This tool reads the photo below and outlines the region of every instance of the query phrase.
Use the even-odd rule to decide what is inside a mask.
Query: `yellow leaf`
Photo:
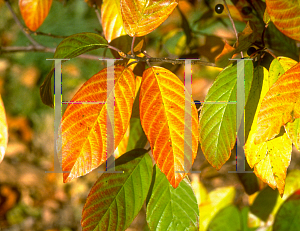
[[[157,28],[160,24],[164,22],[173,11],[178,4],[178,0],[121,0],[121,12],[124,24],[125,29],[128,35],[133,36],[139,37],[147,34],[151,32]]]
[[[275,137],[279,133],[281,126],[285,125],[287,122],[291,122],[299,116],[299,115],[295,109],[300,107],[299,103],[300,93],[300,63],[299,63],[287,71],[273,84],[263,99],[257,119],[257,132],[255,140],[255,143],[258,144],[271,139]],[[297,101],[299,102],[297,105]]]
[[[4,157],[6,148],[7,146],[8,139],[8,135],[7,120],[6,119],[4,105],[0,94],[0,163],[1,163]]]

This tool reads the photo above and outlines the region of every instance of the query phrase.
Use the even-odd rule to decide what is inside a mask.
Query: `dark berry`
[[[217,4],[215,7],[215,9],[216,13],[221,14],[223,12],[224,8],[225,7],[221,4]]]
[[[247,50],[247,54],[250,56],[257,51],[255,47],[251,47]]]
[[[248,14],[252,13],[252,8],[248,6],[247,7],[243,7],[242,10],[243,15],[250,15]]]

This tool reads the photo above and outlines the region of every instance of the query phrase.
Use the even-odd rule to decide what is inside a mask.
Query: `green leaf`
[[[233,203],[235,196],[235,188],[231,186],[227,187],[217,188],[209,193],[209,200],[201,204],[199,208],[201,212],[200,213],[200,231],[206,231],[208,226],[210,222],[213,218],[220,210]]]
[[[179,185],[175,190],[164,175],[156,165],[156,175],[151,197],[148,203],[146,217],[148,225],[151,230],[160,231],[158,230],[166,231],[171,230],[169,231],[194,230],[198,230],[199,212],[197,201],[190,183],[186,177]]]
[[[103,173],[92,188],[89,194],[84,207],[81,224],[83,228],[83,231],[94,230],[125,230],[131,223],[142,207],[146,198],[151,183],[152,171],[152,162],[151,158],[144,149],[135,149],[123,155],[115,161],[117,171],[124,171],[124,173]]]
[[[96,49],[101,48],[107,47],[107,41],[103,37],[99,35],[94,33],[87,32],[85,33],[80,33],[72,35],[64,39],[57,47],[54,55],[54,59],[68,59],[76,57],[82,54]],[[43,103],[53,108],[53,96],[51,86],[51,80],[54,73],[54,60],[52,66],[50,73],[49,72],[40,88],[40,95]]]
[[[229,159],[231,151],[235,144],[236,138],[236,104],[225,103],[228,102],[235,102],[237,98],[237,65],[233,65],[231,64],[220,73],[210,89],[204,101],[209,103],[204,103],[200,115],[200,124],[199,128],[200,132],[200,141],[202,150],[209,163],[218,170],[220,169],[225,162]],[[247,101],[253,77],[253,66],[252,61],[246,61],[244,70],[245,74],[245,103]],[[217,100],[219,104],[214,104]]]
[[[228,205],[230,206],[226,207],[219,212],[217,214],[214,218],[210,223],[208,229],[210,231],[239,231],[241,230],[240,213],[238,209],[233,205]]]
[[[273,226],[273,231],[287,231],[287,230],[291,231],[295,231],[299,230],[300,224],[300,218],[299,220],[300,214],[300,189],[297,191],[284,202],[280,208],[275,218]]]
[[[261,219],[261,220],[266,221],[271,213],[276,203],[278,195],[279,195],[277,189],[276,191],[269,187],[266,187],[261,191],[255,199],[253,203],[250,207],[250,211],[255,215]]]
[[[127,152],[133,149],[138,148],[144,148],[148,140],[141,125],[140,119],[138,118],[131,118],[130,121],[130,126],[129,137],[127,147]]]

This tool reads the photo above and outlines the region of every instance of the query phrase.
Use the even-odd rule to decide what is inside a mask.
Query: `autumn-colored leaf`
[[[4,106],[1,96],[0,94],[0,163],[1,163],[4,157],[6,148],[7,147],[8,137],[8,132],[7,123]]]
[[[123,35],[127,35],[124,28],[123,23],[120,6],[120,0],[103,0],[103,4],[102,4],[101,8],[102,26],[105,37],[106,38],[108,42],[110,42],[114,39]]]
[[[160,67],[152,67],[144,70],[139,100],[141,124],[150,143],[153,156],[158,166],[165,175],[173,187],[176,188],[187,173],[185,172],[175,172],[178,171],[189,171],[197,154],[198,142],[198,121],[197,110],[193,101],[188,95],[183,84],[176,75],[164,68]],[[185,107],[185,95],[191,106],[191,112],[190,117],[192,122],[185,122]],[[184,137],[185,129],[191,133],[191,137],[188,139]],[[191,123],[191,127],[185,126],[186,123]],[[185,154],[186,160],[183,159]]]
[[[230,46],[225,40],[225,44],[221,54],[218,55],[215,60],[217,66],[222,67],[223,67],[227,66],[230,62],[230,60],[234,54],[247,50],[259,37],[259,35],[256,28],[254,24],[250,22],[248,22],[246,26],[242,32],[238,34],[238,42],[233,46],[235,47]]]
[[[231,59],[233,55],[234,54],[236,49],[227,43],[227,41],[225,41],[225,44],[223,49],[221,53],[215,58],[215,62],[218,67],[223,67],[227,66],[227,64],[231,61],[228,59]]]
[[[123,171],[123,173],[108,173],[102,174],[92,188],[89,194],[83,209],[81,225],[82,225],[84,231],[102,230],[113,231],[122,231],[127,229],[142,207],[147,196],[150,187],[153,169],[151,157],[150,157],[145,149],[135,149],[118,158],[115,163],[117,171]]]
[[[211,87],[205,99],[205,101],[200,113],[199,132],[199,139],[201,144],[201,148],[206,158],[211,165],[218,170],[222,167],[222,166],[230,157],[231,152],[236,142],[236,133],[240,123],[237,126],[237,105],[231,103],[237,100],[237,65],[233,65],[231,64],[220,73]],[[253,77],[253,64],[251,60],[245,61],[245,65],[243,70],[245,74],[245,102],[247,102],[248,97]]]
[[[19,5],[21,14],[27,27],[32,31],[36,31],[42,24],[47,16],[50,10],[52,4],[52,0],[19,0]]]
[[[72,99],[73,102],[105,102],[105,104],[69,104],[63,116],[61,124],[62,150],[61,149],[63,171],[71,171],[64,174],[64,182],[67,182],[75,178],[86,174],[100,165],[111,155],[123,137],[127,129],[129,123],[135,92],[135,82],[134,75],[131,70],[122,66],[114,66],[114,90],[107,92],[107,78],[109,78],[109,72],[107,67],[89,79],[78,91]],[[114,115],[114,143],[114,147],[107,147],[107,103],[115,100]]]
[[[121,0],[121,12],[125,29],[128,35],[133,36],[139,37],[148,34],[154,30],[167,19],[177,5],[179,0],[160,0],[156,1],[152,0],[143,1],[135,0]]]
[[[53,58],[60,59],[67,59],[76,57],[84,53],[97,49],[102,48],[107,46],[107,41],[101,36],[94,33],[87,32],[83,33],[80,33],[72,35],[64,39],[57,47]],[[51,80],[54,73],[54,62],[53,62],[51,70],[46,77],[43,83],[40,88],[40,95],[43,103],[53,108],[53,95],[51,87]],[[62,63],[64,62],[66,61],[62,61]]]
[[[300,20],[299,16],[300,8],[300,2],[298,1],[282,0],[266,0],[266,2],[267,10],[271,20],[278,29],[283,33],[289,37],[296,40],[300,41]]]
[[[300,63],[299,63],[284,73],[271,87],[265,96],[262,102],[258,116],[257,125],[257,131],[255,141],[256,144],[258,144],[271,139],[275,137],[279,133],[281,126],[285,125],[287,122],[291,122],[295,119],[300,117],[296,112],[295,114],[295,109],[300,106],[299,102],[300,94]]]
[[[292,144],[290,140],[285,133],[284,133],[270,141],[265,141],[259,144],[255,144],[255,139],[257,136],[257,120],[261,105],[266,94],[268,94],[269,86],[269,77],[268,73],[266,69],[262,67],[257,67],[263,69],[263,74],[261,77],[263,78],[263,82],[259,100],[251,128],[245,147],[245,154],[248,162],[251,168],[255,167],[254,168],[254,172],[261,180],[265,182],[274,189],[278,188],[280,195],[282,196],[284,192],[285,181],[286,175],[286,171],[291,159]]]

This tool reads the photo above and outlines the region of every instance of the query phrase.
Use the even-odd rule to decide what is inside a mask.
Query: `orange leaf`
[[[0,163],[1,163],[4,157],[5,151],[7,146],[8,138],[7,119],[6,121],[5,111],[3,103],[1,96],[0,97]]]
[[[52,4],[52,0],[19,0],[19,5],[21,13],[22,16],[26,25],[31,31],[35,31],[41,26],[48,14]]]
[[[103,69],[88,80],[78,91],[71,101],[90,102],[96,101],[105,102],[105,104],[69,104],[63,116],[61,126],[62,146],[62,165],[63,171],[71,171],[68,173],[64,173],[64,182],[67,182],[75,178],[86,174],[100,165],[111,155],[122,139],[128,127],[135,93],[135,81],[133,72],[129,69],[122,66],[114,66],[114,80],[115,84],[114,88],[115,96],[114,119],[114,147],[111,152],[106,153],[107,147],[107,130],[106,125],[107,109],[107,102],[114,99],[111,91],[107,93],[107,68]]]
[[[121,36],[122,35],[126,35],[126,33],[123,24],[120,7],[120,0],[104,0],[102,5],[101,8],[102,26],[105,37],[106,38],[108,42],[110,42],[114,39]]]
[[[282,33],[291,38],[300,41],[300,20],[299,16],[300,8],[300,2],[298,1],[282,0],[266,0],[266,4],[267,10],[271,20],[274,24]]]
[[[258,113],[257,128],[257,132],[255,140],[255,143],[258,144],[273,138],[280,132],[280,128],[288,122],[292,121],[300,116],[295,109],[300,106],[299,104],[300,92],[300,63],[299,63],[287,71],[273,84],[263,99],[259,114]]]
[[[187,173],[178,173],[175,171],[184,171],[184,165],[187,172],[190,169],[197,154],[198,142],[198,121],[197,110],[192,99],[188,97],[191,107],[191,128],[192,135],[191,140],[184,140],[185,129],[190,129],[185,126],[185,88],[182,82],[173,73],[166,69],[161,67],[152,67],[144,70],[140,93],[139,101],[140,105],[140,117],[142,126],[149,141],[152,149],[152,153],[157,165],[160,169],[167,177],[172,186],[176,188]],[[183,151],[187,146],[192,156],[189,155]],[[184,164],[184,154],[187,156]]]
[[[227,43],[227,41],[225,41],[225,44],[223,49],[221,53],[215,58],[215,62],[218,67],[224,67],[229,63],[229,59],[231,59],[233,55],[234,54],[236,49]]]
[[[124,24],[125,29],[128,35],[133,36],[139,37],[148,34],[154,30],[167,19],[177,5],[179,0],[150,0],[146,1],[134,0],[121,0],[121,12]]]

